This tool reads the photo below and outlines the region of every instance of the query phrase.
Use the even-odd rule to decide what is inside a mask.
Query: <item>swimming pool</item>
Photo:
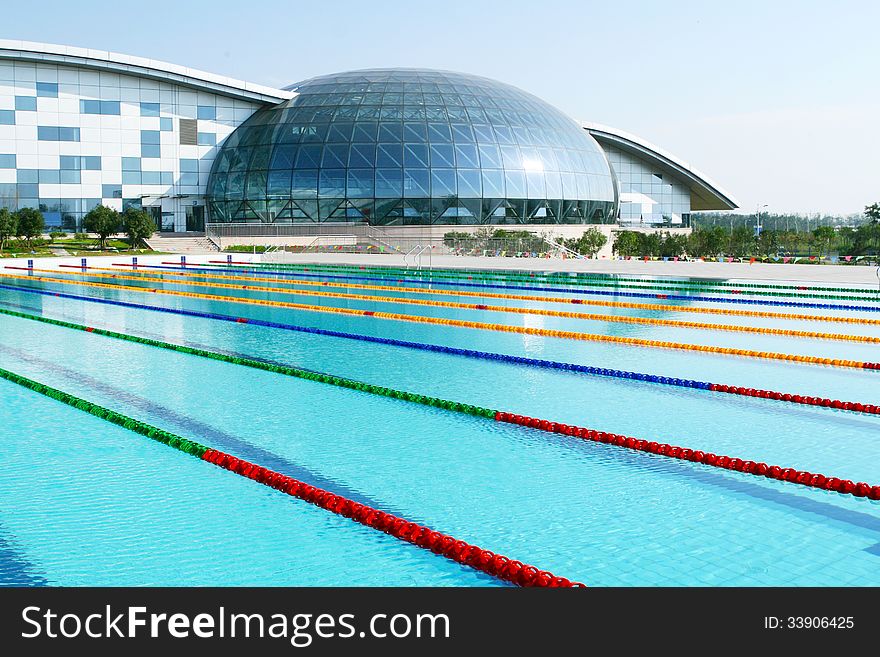
[[[880,405],[879,371],[851,364],[877,362],[880,315],[877,294],[786,289],[732,288],[585,278],[570,286],[557,277],[485,276],[480,272],[441,276],[375,268],[231,266],[181,270],[173,265],[124,269],[94,260],[90,270],[7,271],[0,279],[0,309],[19,314],[0,314],[0,367],[318,487],[588,585],[877,585],[880,581],[880,506],[873,500],[625,448],[309,379],[38,321],[42,317],[282,367],[293,367],[430,397],[877,485],[880,481],[879,415],[676,385],[672,378]],[[0,582],[36,584],[216,584],[497,585],[497,579],[222,470],[2,380],[5,461],[11,475],[0,482]],[[608,370],[668,377],[663,383],[608,374]],[[772,354],[828,359],[828,365],[786,360]],[[546,364],[600,367],[604,374]],[[728,353],[693,350],[692,345],[718,347]],[[837,337],[802,337],[794,330]],[[855,305],[864,311],[822,306]]]

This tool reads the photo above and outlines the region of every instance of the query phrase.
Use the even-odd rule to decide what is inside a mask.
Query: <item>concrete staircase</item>
[[[219,249],[214,243],[202,235],[196,235],[189,233],[157,233],[153,237],[146,241],[149,247],[155,251],[160,252],[190,254],[217,252]]]

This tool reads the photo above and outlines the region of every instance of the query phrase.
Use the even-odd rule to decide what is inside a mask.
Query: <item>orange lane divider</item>
[[[314,312],[355,316],[368,316],[382,319],[443,326],[450,326],[575,340],[660,348],[810,364],[859,369],[880,370],[880,363],[750,350],[623,337],[497,324],[355,309],[215,295],[115,284],[28,275],[3,274],[8,278],[22,280],[134,292],[269,307],[284,308]],[[18,269],[32,271],[26,268],[6,266],[6,269]],[[247,322],[247,318],[240,318],[243,323]]]
[[[787,320],[874,325],[880,326],[880,319],[784,313],[716,308],[707,308],[628,302],[620,302],[585,299],[552,297],[452,290],[424,289],[355,283],[332,283],[298,279],[284,280],[268,277],[233,276],[222,274],[201,273],[197,271],[165,271],[145,273],[158,273],[162,275],[223,280],[236,280],[260,282],[270,282],[282,285],[321,286],[405,292],[424,295],[435,295],[477,298],[489,298],[591,306],[672,312],[707,314]],[[126,263],[112,263],[114,267],[126,267],[137,269],[152,266]],[[120,271],[112,268],[86,267],[91,270],[111,272]],[[83,270],[83,266],[73,265],[58,265],[62,267]],[[665,299],[667,295],[657,295]]]
[[[854,335],[785,329],[692,322],[651,318],[635,317],[518,307],[513,307],[406,298],[324,291],[288,290],[265,286],[193,281],[177,282],[151,276],[138,276],[117,273],[109,274],[90,273],[78,271],[63,272],[67,275],[182,285],[233,290],[244,290],[286,295],[366,301],[393,304],[398,304],[543,316],[639,325],[661,326],[690,329],[711,330],[757,334],[770,334],[779,336],[865,343],[880,343],[880,337]],[[22,268],[30,271],[54,274],[53,270]]]

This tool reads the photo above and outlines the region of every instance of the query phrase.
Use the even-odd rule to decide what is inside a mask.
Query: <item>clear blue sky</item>
[[[593,0],[350,1],[246,0],[117,2],[47,0],[4,4],[0,37],[77,45],[149,57],[278,87],[322,73],[377,66],[416,66],[458,70],[496,78],[532,92],[578,118],[611,125],[644,137],[692,164],[734,194],[747,212],[766,202],[772,211],[851,213],[880,198],[880,3],[875,1],[743,0],[732,2]]]

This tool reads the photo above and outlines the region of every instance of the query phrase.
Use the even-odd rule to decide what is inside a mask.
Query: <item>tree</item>
[[[606,235],[600,230],[594,227],[591,227],[585,231],[581,237],[565,240],[565,246],[582,254],[592,258],[604,247],[608,239]]]
[[[812,231],[812,233],[819,247],[820,254],[824,245],[826,254],[830,251],[831,245],[836,237],[836,233],[833,227],[829,226],[820,226]]]
[[[680,234],[673,234],[668,232],[661,235],[661,241],[659,253],[660,257],[680,257],[686,252],[688,239],[686,235]]]
[[[17,231],[17,235],[26,239],[29,250],[33,239],[38,237],[42,234],[45,223],[42,213],[38,210],[34,208],[21,208],[16,212],[18,224]]]
[[[880,203],[874,203],[866,207],[864,214],[870,219],[876,222],[880,221]]]
[[[18,230],[18,217],[13,213],[12,213],[5,207],[0,209],[0,251],[5,249],[6,243],[9,238],[16,235]]]
[[[628,257],[638,256],[640,247],[639,233],[635,231],[627,231],[617,231],[612,247],[612,251],[621,256]]]
[[[157,228],[154,222],[150,216],[146,211],[132,207],[128,207],[122,215],[122,230],[128,237],[130,248],[136,248],[149,238],[156,232]]]
[[[98,205],[86,214],[83,219],[83,228],[87,231],[98,235],[101,248],[106,247],[106,241],[109,236],[118,232],[120,224],[120,217],[118,212],[114,209],[102,205]]]

